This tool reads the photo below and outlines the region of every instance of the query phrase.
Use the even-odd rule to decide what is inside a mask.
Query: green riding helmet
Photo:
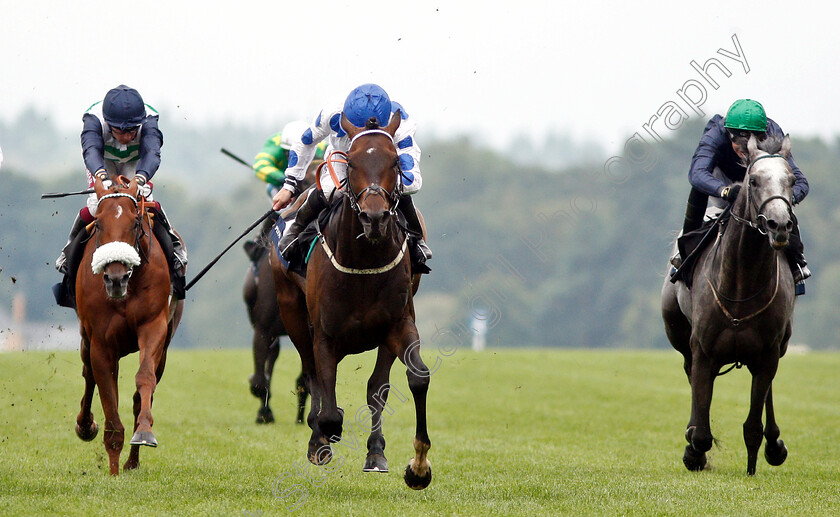
[[[730,107],[726,115],[724,126],[729,129],[734,129],[758,132],[765,132],[767,128],[767,119],[765,111],[763,107],[759,102],[749,99],[738,99]]]

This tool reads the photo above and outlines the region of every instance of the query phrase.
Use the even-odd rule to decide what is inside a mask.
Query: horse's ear
[[[401,122],[401,110],[398,109],[392,114],[389,122],[387,126],[383,129],[393,137],[395,134]]]
[[[791,148],[791,141],[789,135],[790,134],[786,134],[782,142],[780,154],[786,158],[790,158]]]
[[[102,197],[102,196],[107,194],[107,189],[104,187],[103,182],[98,176],[95,176],[94,181],[93,187],[98,199]]]
[[[348,135],[351,140],[364,129],[358,128],[353,125],[346,117],[344,113],[342,113],[341,118],[340,124],[342,128]]]
[[[758,143],[757,139],[754,134],[751,134],[747,142],[747,148],[749,156],[751,162],[755,157],[758,152]]]
[[[136,198],[137,197],[138,187],[136,177],[134,175],[125,187],[127,189],[127,193]]]

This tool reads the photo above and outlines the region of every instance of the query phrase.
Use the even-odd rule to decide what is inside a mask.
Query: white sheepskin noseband
[[[103,245],[96,249],[92,258],[92,269],[94,274],[101,274],[107,264],[114,262],[121,262],[130,267],[138,266],[141,261],[138,253],[134,247],[127,243],[119,241],[115,241]]]

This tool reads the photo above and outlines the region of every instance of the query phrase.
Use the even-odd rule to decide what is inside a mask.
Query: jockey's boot
[[[187,250],[185,245],[178,234],[173,229],[162,207],[158,204],[154,211],[156,212],[155,223],[161,225],[166,231],[171,241],[172,247],[172,257],[167,257],[167,261],[170,266],[170,273],[172,284],[174,298],[182,301],[185,297],[185,269],[188,262]]]
[[[306,199],[299,208],[294,221],[284,233],[277,245],[283,258],[289,261],[294,256],[293,252],[297,246],[298,236],[320,213],[324,209],[328,206],[321,192],[314,188],[310,189]]]
[[[811,276],[811,272],[808,267],[804,254],[804,244],[802,243],[798,221],[795,215],[793,215],[794,223],[789,239],[789,244],[785,251],[792,271],[795,285],[795,290],[797,295],[804,294],[805,291],[804,280]]]
[[[71,244],[82,229],[85,228],[86,224],[82,217],[77,213],[74,221],[67,241],[55,263],[56,269],[61,273],[65,275],[67,274],[67,257],[69,250]]]
[[[404,194],[400,197],[398,208],[404,216],[408,225],[408,229],[416,238],[416,244],[411,251],[411,257],[414,262],[418,264],[423,264],[432,258],[432,251],[425,242],[423,238],[423,229],[410,195]]]
[[[683,227],[681,235],[685,235],[690,232],[701,228],[708,201],[708,195],[692,187],[687,203]],[[682,258],[679,254],[679,248],[676,252],[670,259],[670,263],[678,270],[682,264]]]

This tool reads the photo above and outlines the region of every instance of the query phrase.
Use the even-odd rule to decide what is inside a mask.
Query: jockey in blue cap
[[[364,127],[370,119],[375,119],[380,127],[386,127],[392,114],[399,110],[401,115],[401,121],[394,138],[397,149],[402,192],[398,207],[405,217],[410,231],[418,236],[417,245],[412,251],[412,260],[422,264],[432,257],[432,253],[422,238],[422,227],[410,196],[420,190],[422,179],[419,166],[421,152],[414,138],[416,125],[400,104],[391,100],[385,90],[374,84],[364,84],[351,91],[342,106],[331,106],[322,110],[308,127],[300,135],[296,135],[289,154],[289,165],[285,172],[286,177],[283,186],[273,199],[273,209],[279,210],[288,205],[293,198],[301,193],[299,186],[312,160],[319,142],[329,137],[327,157],[331,151],[348,152],[351,142],[340,124],[342,113],[355,127]],[[278,245],[284,257],[288,259],[299,234],[327,205],[323,197],[319,195],[308,195],[306,202],[301,205],[294,223],[287,229]],[[322,171],[320,182],[325,197],[330,198],[336,186],[326,168]],[[340,182],[346,178],[346,165],[335,163],[334,169]]]
[[[160,165],[163,140],[162,134],[158,127],[158,112],[145,103],[137,90],[124,85],[109,90],[104,99],[93,104],[83,115],[83,129],[81,134],[82,154],[87,171],[88,185],[92,188],[96,178],[101,178],[106,186],[118,177],[137,178],[138,194],[153,202],[151,180]],[[87,206],[80,211],[73,224],[67,243],[56,261],[56,267],[61,273],[74,275],[75,271],[68,271],[67,257],[70,253],[70,247],[81,230],[94,220],[98,203],[97,195],[93,193],[87,198]],[[159,209],[155,221],[166,228],[171,238],[174,250],[172,265],[176,286],[176,295],[183,299],[183,269],[187,263],[187,251],[178,235],[171,227],[163,210]]]

